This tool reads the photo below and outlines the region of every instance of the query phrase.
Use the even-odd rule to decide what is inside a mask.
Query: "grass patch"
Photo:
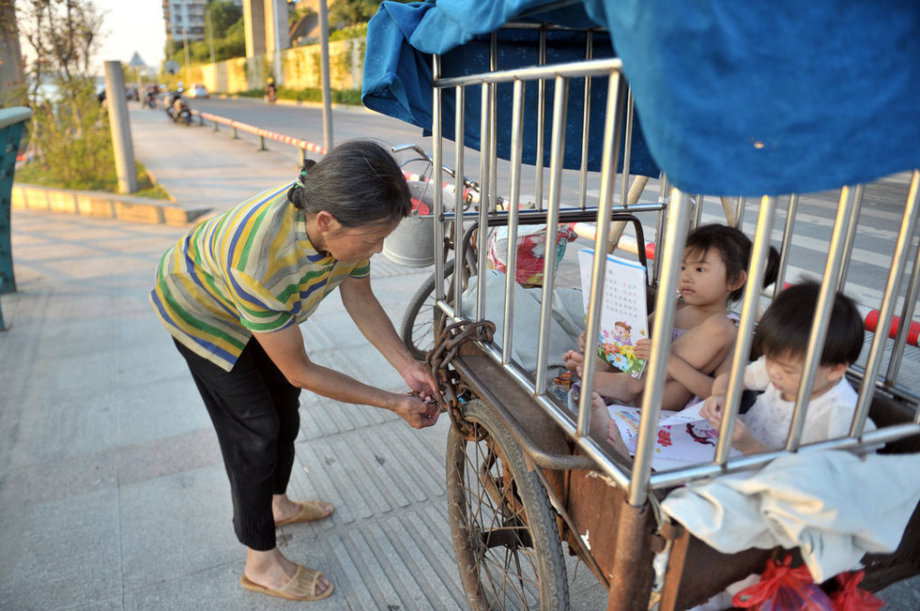
[[[322,92],[321,88],[311,88],[293,89],[281,87],[278,90],[278,98],[289,100],[311,102],[322,102]],[[336,104],[357,105],[362,105],[361,96],[361,91],[356,89],[347,89],[345,90],[332,90],[332,102]],[[252,98],[263,98],[265,95],[265,89],[253,89],[244,91],[237,92],[233,95]]]
[[[50,172],[38,162],[32,162],[17,169],[14,178],[18,182],[55,188],[100,191],[114,193],[118,193],[117,177],[113,171],[106,176],[101,176],[93,180],[62,180]],[[138,190],[128,195],[154,199],[169,200],[171,196],[163,187],[152,180],[145,167],[139,162],[135,162],[138,184]]]

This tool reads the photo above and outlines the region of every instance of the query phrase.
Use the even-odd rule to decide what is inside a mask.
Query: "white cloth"
[[[779,390],[769,380],[764,356],[746,367],[744,378],[745,387],[754,390],[764,390],[749,411],[739,417],[756,439],[771,449],[780,449],[785,446],[794,408],[794,403],[783,399]],[[858,396],[844,377],[834,386],[818,397],[812,399],[808,402],[801,440],[801,444],[812,443],[847,436],[850,426]],[[867,419],[864,431],[868,432],[876,428],[871,419]]]
[[[780,457],[756,472],[737,473],[692,483],[674,490],[661,504],[665,512],[710,546],[724,553],[735,553],[749,548],[798,547],[815,581],[819,583],[840,572],[861,568],[860,560],[865,553],[889,553],[897,548],[907,523],[920,500],[920,454],[859,456],[843,451],[817,451]]]
[[[526,289],[514,282],[512,342],[512,358],[526,371],[533,372],[537,366],[542,288]],[[561,367],[563,363],[562,355],[569,350],[577,349],[577,337],[583,330],[584,313],[581,292],[577,289],[558,288],[553,291],[552,314],[550,323],[547,367]],[[504,315],[506,274],[497,270],[486,270],[486,298],[484,318],[495,323],[496,329],[493,340],[496,345],[501,346]],[[475,314],[478,280],[475,276],[469,279],[469,287],[464,293],[462,299],[462,315],[472,320]]]

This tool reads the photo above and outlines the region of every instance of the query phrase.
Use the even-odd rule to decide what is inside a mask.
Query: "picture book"
[[[635,357],[635,342],[648,336],[646,305],[646,269],[639,263],[607,255],[598,345],[598,355],[613,367],[638,378],[642,375],[646,362]],[[582,249],[578,254],[584,307],[587,313],[589,301],[594,250]]]
[[[678,412],[664,411],[659,416],[658,430],[652,460],[652,468],[657,471],[673,469],[695,464],[707,463],[713,460],[719,433],[699,414],[704,402],[699,401]],[[609,413],[631,455],[635,454],[637,444],[640,415],[640,408],[618,405],[608,405]],[[740,454],[732,448],[730,455],[735,456]]]

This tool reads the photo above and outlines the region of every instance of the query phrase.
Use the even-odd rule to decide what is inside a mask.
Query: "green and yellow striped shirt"
[[[287,201],[288,184],[257,196],[199,225],[162,256],[156,274],[156,284],[150,295],[150,301],[167,330],[183,345],[227,371],[231,370],[253,332],[273,332],[305,321],[326,295],[349,277],[367,277],[370,267],[368,259],[358,263],[340,262],[314,248],[307,235],[304,214]]]

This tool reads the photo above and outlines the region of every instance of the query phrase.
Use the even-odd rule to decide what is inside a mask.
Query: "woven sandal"
[[[297,571],[287,584],[279,589],[273,589],[254,583],[244,575],[240,577],[240,583],[243,588],[256,592],[293,601],[318,601],[329,597],[335,590],[334,584],[330,582],[327,590],[320,594],[315,594],[317,584],[324,575],[319,571],[307,568],[301,565],[297,565]]]
[[[306,501],[296,503],[300,508],[298,512],[291,517],[275,522],[275,527],[280,527],[292,524],[306,522],[322,520],[330,516],[334,513],[335,509],[333,505],[319,501]]]

